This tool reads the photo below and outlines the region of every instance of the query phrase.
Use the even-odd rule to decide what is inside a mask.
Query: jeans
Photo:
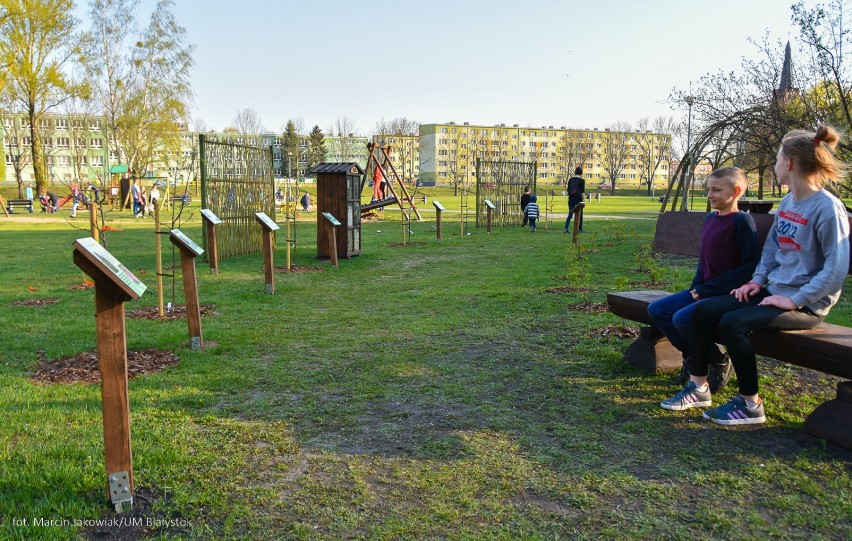
[[[537,218],[530,217],[528,220],[531,231],[535,231]]]
[[[569,196],[569,209],[568,216],[565,223],[565,231],[570,231],[569,226],[573,215],[574,209],[577,205],[583,201],[582,195],[578,196]],[[579,220],[579,230],[582,231],[583,229],[583,213],[581,209]]]
[[[689,333],[691,325],[693,312],[698,302],[694,299],[687,289],[654,301],[647,308],[648,314],[653,323],[668,339],[673,346],[686,356],[689,355]]]
[[[689,360],[689,373],[696,376],[706,376],[708,372],[708,347],[717,341],[725,345],[737,375],[740,394],[746,396],[756,395],[758,391],[758,381],[756,358],[750,336],[753,332],[778,330],[809,329],[821,323],[825,319],[804,308],[797,310],[785,310],[771,306],[758,306],[761,300],[771,294],[763,288],[758,294],[743,302],[739,301],[732,295],[724,295],[707,299],[697,304],[693,313],[693,323],[690,335],[690,343],[693,351]]]

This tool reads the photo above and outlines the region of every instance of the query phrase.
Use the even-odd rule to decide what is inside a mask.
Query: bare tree
[[[633,161],[637,168],[641,184],[646,185],[648,195],[652,194],[653,183],[660,165],[669,163],[671,156],[671,143],[674,121],[672,117],[661,116],[651,121],[647,116],[640,119],[637,124],[635,159]]]
[[[588,142],[582,131],[567,131],[563,141],[557,152],[558,154],[558,162],[561,168],[565,172],[564,177],[560,182],[566,185],[568,180],[572,175],[575,168],[579,166],[585,168],[584,164],[592,154],[593,144]]]
[[[24,117],[20,110],[16,112],[15,101],[0,93],[0,96],[4,96],[3,103],[0,107],[4,124],[4,150],[10,161],[13,169],[18,190],[18,197],[23,198],[24,185],[23,172],[27,166],[31,164],[31,147],[29,139],[30,134],[29,129],[25,129]]]
[[[628,141],[630,140],[632,128],[627,122],[622,121],[618,121],[605,130],[601,140],[600,160],[606,170],[610,183],[611,194],[614,195],[614,191],[618,180],[627,165],[630,152]]]
[[[232,122],[233,127],[241,134],[260,134],[266,131],[264,126],[258,114],[254,109],[248,108],[244,108],[237,112]]]
[[[330,143],[329,149],[334,156],[344,162],[356,162],[365,154],[356,135],[357,127],[353,120],[345,116],[338,118],[328,131]]]

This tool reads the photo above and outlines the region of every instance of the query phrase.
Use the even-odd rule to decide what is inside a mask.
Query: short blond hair
[[[738,167],[732,166],[726,166],[715,170],[711,173],[708,179],[715,178],[726,181],[731,188],[738,186],[741,188],[741,193],[736,197],[742,197],[748,187],[748,180],[743,170]]]

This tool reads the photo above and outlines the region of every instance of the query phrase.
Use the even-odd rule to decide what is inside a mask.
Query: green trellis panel
[[[272,146],[252,146],[226,141],[216,141],[203,134],[199,136],[202,208],[210,210],[223,221],[217,227],[216,234],[220,259],[262,251],[261,229],[255,219],[255,212],[264,212],[275,221],[275,207]],[[204,246],[207,250],[206,231],[204,237]]]

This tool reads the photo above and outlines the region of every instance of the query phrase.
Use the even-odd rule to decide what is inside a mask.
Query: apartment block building
[[[374,144],[383,145],[387,151],[389,147],[388,155],[395,169],[398,176],[407,184],[417,185],[420,181],[420,168],[421,164],[420,155],[420,135],[387,134],[385,135],[374,135],[372,141]]]
[[[605,183],[609,181],[606,155],[613,139],[607,130],[592,130],[545,126],[539,128],[501,125],[472,125],[467,122],[460,124],[450,122],[443,124],[420,124],[420,154],[421,164],[420,179],[426,186],[441,183],[475,183],[476,160],[536,162],[537,182],[558,184],[565,181],[577,165],[583,165],[585,178]],[[641,171],[645,162],[661,157],[653,175],[655,183],[666,183],[669,177],[671,138],[670,134],[639,133],[622,133],[621,141],[626,155],[617,179],[638,182],[643,178]]]

